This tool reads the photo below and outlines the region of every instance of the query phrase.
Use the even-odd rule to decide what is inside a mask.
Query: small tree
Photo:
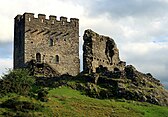
[[[9,93],[16,93],[22,95],[27,95],[32,87],[32,86],[35,82],[35,78],[32,76],[30,76],[28,70],[24,69],[18,69],[14,70],[10,70],[7,72],[9,73],[3,76],[2,77],[1,81],[0,82],[1,83],[0,88],[0,95],[3,95]]]

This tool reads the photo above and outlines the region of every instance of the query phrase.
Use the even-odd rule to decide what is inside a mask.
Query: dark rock
[[[39,77],[54,77],[61,76],[59,72],[52,68],[49,64],[45,63],[38,63],[37,61],[33,60],[30,61],[26,63],[28,65],[26,65],[29,70],[32,76],[33,75]]]
[[[128,65],[125,67],[126,77],[129,79],[135,79],[136,76],[135,73],[136,70],[135,67],[132,66],[132,65]]]

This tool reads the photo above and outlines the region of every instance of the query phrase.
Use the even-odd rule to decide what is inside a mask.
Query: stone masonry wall
[[[124,69],[126,63],[121,61],[120,62],[119,54],[119,50],[118,50],[116,45],[114,41],[114,40],[109,37],[100,35],[96,33],[89,29],[90,30],[85,30],[83,38],[84,40],[83,51],[83,70],[86,72],[96,72],[96,68],[98,68],[100,66],[107,67],[107,68],[109,71],[122,70]]]
[[[42,63],[46,63],[50,65],[50,66],[61,74],[63,74],[67,73],[71,75],[77,75],[79,72],[79,64],[80,66],[79,59],[79,20],[71,17],[70,22],[68,22],[66,17],[60,17],[60,20],[56,20],[56,16],[49,16],[49,19],[46,19],[46,16],[43,14],[39,14],[37,19],[33,16],[35,15],[31,13],[24,13],[26,14],[16,16],[15,21],[15,36],[14,43],[15,41],[14,54],[14,68],[24,67],[23,66],[28,62],[33,59],[34,59],[38,62]]]
[[[19,68],[24,66],[24,42],[25,44],[24,39],[24,33],[21,32],[24,32],[24,25],[22,17],[21,19],[22,15],[18,15],[15,17],[14,32],[14,68]]]

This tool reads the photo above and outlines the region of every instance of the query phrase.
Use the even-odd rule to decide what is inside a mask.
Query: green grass
[[[39,115],[48,117],[52,116],[57,117],[104,117],[168,117],[168,108],[150,104],[148,103],[144,103],[133,101],[127,101],[122,99],[118,100],[113,99],[109,100],[102,100],[88,97],[84,95],[81,95],[81,92],[72,89],[67,87],[62,87],[58,88],[49,90],[48,98],[48,102],[42,102],[35,100],[37,99],[21,96],[19,96],[19,99],[23,101],[30,101],[36,104],[41,104],[45,107],[39,112],[28,112],[30,113],[34,113],[33,116],[38,117]],[[1,103],[5,101],[10,98],[12,98],[17,96],[19,95],[11,94],[13,95],[6,96],[0,99],[0,103]],[[11,109],[4,108],[0,108],[0,116],[5,112],[9,112],[10,110]]]
[[[84,117],[86,116],[91,117],[89,116],[95,117],[112,116],[117,117],[168,117],[168,108],[149,104],[147,103],[142,103],[133,101],[117,100],[103,100],[91,98],[81,94],[80,92],[66,87],[64,87],[55,89],[49,91],[49,95],[50,99],[48,105],[49,106],[52,108],[57,116],[71,116]],[[57,105],[56,107],[54,106]]]
[[[29,110],[23,111],[19,110],[19,108],[23,108],[19,106],[16,107],[18,107],[18,110],[17,110],[10,108],[1,108],[0,106],[0,117],[6,117],[10,116],[8,117],[19,116],[35,117],[39,117],[39,116],[41,117],[46,116],[44,117],[52,115],[52,111],[49,108],[41,106],[43,105],[42,102],[39,101],[33,98],[22,96],[18,95],[13,93],[14,94],[9,94],[2,98],[0,98],[0,104],[1,104],[6,101],[12,99],[16,99],[16,102],[29,102],[37,107],[38,105],[39,109],[40,110]],[[4,113],[9,113],[6,115],[4,115]]]

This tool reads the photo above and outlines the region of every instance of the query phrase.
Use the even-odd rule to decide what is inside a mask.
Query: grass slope
[[[50,102],[49,106],[53,109],[54,109],[55,114],[59,116],[70,116],[83,117],[85,116],[100,117],[106,116],[119,117],[164,117],[168,116],[168,108],[149,104],[147,103],[142,103],[133,101],[115,100],[103,100],[91,98],[80,94],[80,92],[70,89],[66,87],[63,87],[59,89],[50,90],[49,95],[50,99],[49,103]],[[54,107],[54,106],[55,105],[51,104],[55,102],[57,106],[58,107]]]
[[[9,95],[0,99],[0,104],[1,104],[5,101],[11,99],[9,98],[19,97],[18,100],[31,102],[35,104],[39,104],[43,105],[43,108],[37,111],[33,111],[25,112],[30,117],[30,116],[34,117],[43,116],[65,117],[69,116],[70,117],[168,117],[168,108],[150,104],[146,103],[137,102],[133,101],[119,100],[110,99],[112,100],[103,100],[91,98],[84,95],[81,95],[81,92],[72,89],[67,87],[60,87],[62,88],[58,88],[49,90],[48,98],[48,102],[40,102],[33,98],[26,97],[15,95]],[[11,112],[16,113],[15,111],[8,108],[0,108],[0,116],[4,117],[3,116],[3,113]]]

